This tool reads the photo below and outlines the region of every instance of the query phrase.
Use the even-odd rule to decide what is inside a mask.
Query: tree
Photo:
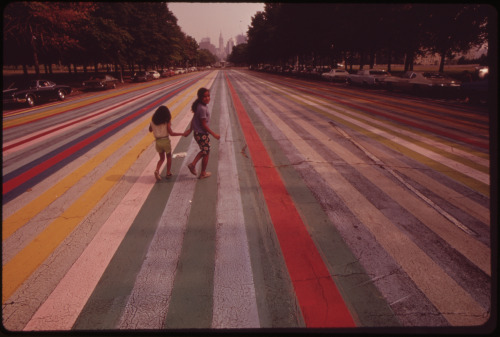
[[[25,64],[33,64],[37,75],[40,75],[39,62],[39,55],[43,55],[48,61],[54,61],[54,57],[60,56],[67,50],[78,47],[79,42],[74,35],[74,27],[87,18],[94,10],[94,3],[78,2],[12,2],[7,5],[4,12],[4,44],[18,47],[5,56],[8,61],[21,60]],[[31,61],[24,55],[26,50],[30,51]]]
[[[217,61],[217,57],[210,52],[211,51],[204,49],[202,49],[197,51],[197,62],[199,66],[207,66],[213,64]]]
[[[248,44],[244,43],[233,47],[232,51],[228,58],[228,61],[238,66],[241,66],[248,65],[248,59],[247,50]]]
[[[481,5],[454,5],[442,4],[433,7],[424,18],[426,41],[425,45],[430,52],[439,54],[441,58],[439,68],[439,72],[444,71],[445,58],[451,58],[457,53],[466,52],[475,46],[480,46],[484,43],[486,38],[487,19],[484,13],[481,9]]]

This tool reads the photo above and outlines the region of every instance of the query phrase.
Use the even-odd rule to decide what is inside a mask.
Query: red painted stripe
[[[100,115],[117,108],[118,104],[113,106],[94,114],[88,115],[84,117],[74,121],[64,124],[62,124],[52,129],[50,129],[42,133],[15,143],[11,144],[7,146],[3,147],[3,151],[5,151],[21,145],[31,141],[38,138],[68,127]],[[129,103],[151,94],[152,92],[148,92],[138,96],[134,97],[119,104],[121,106]],[[40,118],[36,120],[26,122],[26,123],[15,125],[16,126],[24,125],[44,118]],[[78,107],[81,108],[95,103],[95,102],[84,105]],[[45,118],[51,117],[55,115],[49,115],[49,116],[43,117]],[[62,112],[67,112],[72,110],[66,110]],[[161,90],[157,90],[153,92]]]
[[[354,321],[315,245],[308,232],[282,180],[260,138],[255,129],[230,81],[226,77],[231,94],[255,168],[280,244],[302,313],[307,327],[355,327]]]
[[[22,184],[28,181],[74,153],[121,125],[140,114],[152,105],[150,105],[127,117],[112,125],[111,125],[97,133],[65,150],[59,153],[53,157],[13,178],[3,184],[3,194],[5,194]]]
[[[289,87],[293,89],[297,90],[320,97],[354,108],[358,110],[365,111],[372,114],[381,116],[409,126],[431,132],[438,135],[463,142],[472,145],[485,149],[489,149],[489,141],[484,142],[477,140],[471,139],[467,137],[463,137],[455,133],[449,132],[441,129],[437,127],[433,127],[420,123],[415,122],[389,114],[381,112],[377,110],[373,109],[343,100],[337,99],[327,95],[322,94],[296,86],[290,84],[285,82],[278,82],[281,84]]]
[[[30,169],[6,182],[3,183],[3,196],[15,188],[28,181],[71,155],[97,139],[121,125],[138,116],[149,109],[164,101],[169,97],[186,88],[194,82],[192,81],[187,84],[168,94],[158,99],[142,109],[127,117],[119,120],[117,123],[113,124],[84,140],[59,153],[50,159]]]

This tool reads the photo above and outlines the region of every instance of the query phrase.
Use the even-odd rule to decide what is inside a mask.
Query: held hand
[[[215,134],[213,135],[215,139],[216,138],[218,141],[220,139],[220,135],[218,134],[213,133]]]

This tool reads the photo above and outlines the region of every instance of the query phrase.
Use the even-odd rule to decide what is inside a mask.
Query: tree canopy
[[[488,18],[496,12],[491,6],[476,4],[380,4],[364,3],[360,4],[338,3],[266,3],[264,11],[254,14],[248,33],[248,43],[246,51],[237,50],[238,55],[246,54],[248,64],[293,65],[299,63],[304,65],[335,64],[340,61],[345,61],[346,66],[355,62],[362,68],[365,64],[373,67],[375,60],[383,60],[389,65],[396,60],[404,62],[406,68],[412,67],[415,57],[427,53],[435,53],[441,56],[440,72],[442,71],[445,59],[483,45],[488,39]]]
[[[208,65],[212,58],[204,51],[200,51],[195,39],[185,34],[177,24],[177,19],[169,9],[166,2],[11,2],[4,8],[4,32],[3,37],[4,49],[4,65],[34,66],[38,75],[40,64],[48,65],[57,64],[70,65],[93,66],[97,68],[97,64],[113,64],[117,66],[127,65],[133,69],[136,65],[140,68],[160,68],[174,66]]]

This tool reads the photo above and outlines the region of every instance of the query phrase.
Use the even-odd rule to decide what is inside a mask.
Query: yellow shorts
[[[171,152],[171,143],[169,138],[162,138],[160,139],[156,139],[156,151],[159,153],[165,152],[167,154]]]

